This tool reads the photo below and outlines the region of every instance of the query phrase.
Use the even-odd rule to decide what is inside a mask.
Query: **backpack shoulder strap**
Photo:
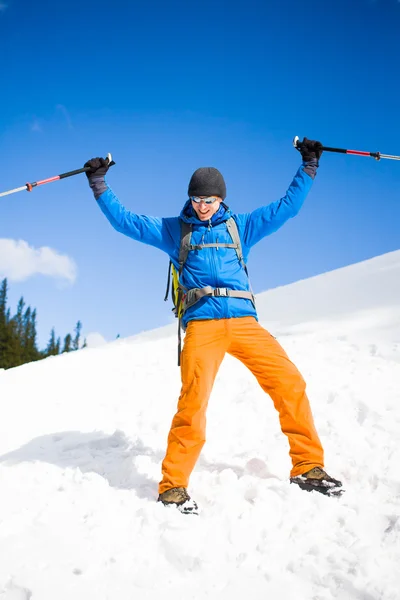
[[[247,274],[247,268],[243,258],[242,247],[239,233],[236,221],[232,216],[226,221],[226,225],[229,233],[235,246],[236,252],[240,263],[246,272]]]
[[[179,260],[179,275],[181,274],[184,265],[187,259],[190,248],[190,244],[192,231],[192,225],[184,221],[181,221],[181,233],[179,255],[178,262]],[[167,284],[165,296],[164,301],[168,300],[171,279],[171,275],[173,264],[170,259],[167,280]]]
[[[190,246],[192,231],[192,224],[181,220],[181,234],[179,256],[179,268],[180,274],[187,259],[190,250]]]

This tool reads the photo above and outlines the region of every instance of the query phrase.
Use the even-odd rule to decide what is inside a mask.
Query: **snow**
[[[185,516],[156,502],[160,468],[180,386],[179,370],[176,364],[176,325],[6,371],[0,372],[0,600],[117,600],[238,599],[244,596],[254,600],[399,600],[400,577],[400,250],[368,261],[258,295],[259,319],[279,340],[305,376],[316,424],[325,448],[327,471],[344,482],[346,492],[340,499],[307,493],[288,483],[290,464],[286,438],[281,434],[276,411],[251,374],[233,358],[226,357],[215,384],[208,412],[208,439],[188,489],[202,510],[199,516]]]

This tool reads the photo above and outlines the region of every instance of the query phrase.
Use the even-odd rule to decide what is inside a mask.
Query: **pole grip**
[[[299,139],[299,136],[295,136],[293,140],[293,146],[297,149],[299,149],[301,147],[301,143]]]
[[[385,155],[382,155],[378,152],[374,152],[353,150],[340,148],[329,147],[325,146],[321,146],[321,150],[326,152],[339,153],[351,155],[371,157],[379,161],[380,159],[385,157]],[[298,136],[295,136],[293,140],[293,145],[296,149],[300,150],[303,144],[300,141]],[[398,157],[394,157],[392,158],[398,159]]]
[[[34,189],[32,188],[42,185],[56,181],[82,173],[89,171],[91,167],[84,167],[79,169],[67,172],[53,177],[38,181],[26,183],[24,186],[3,192],[0,193],[0,197],[11,194],[21,191],[26,191],[30,192]],[[108,162],[110,167],[116,164],[115,161],[113,161],[111,153],[108,153],[106,159]]]

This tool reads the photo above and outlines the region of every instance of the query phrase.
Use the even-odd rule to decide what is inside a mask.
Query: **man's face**
[[[216,199],[211,203],[207,203],[203,200],[210,200],[211,198],[200,196],[200,202],[191,201],[192,206],[198,217],[202,221],[206,221],[210,219],[218,210],[222,201],[221,197],[211,197]]]

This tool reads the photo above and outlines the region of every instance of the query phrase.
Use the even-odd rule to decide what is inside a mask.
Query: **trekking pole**
[[[0,193],[0,197],[22,191],[26,191],[31,192],[33,188],[42,185],[56,181],[79,174],[90,170],[90,167],[83,167],[83,168],[71,171],[49,178],[35,182],[27,183],[23,186],[4,192]],[[109,166],[116,164],[112,159],[111,153],[108,153],[106,158],[109,162]]]
[[[329,152],[339,153],[352,155],[372,157],[379,161],[381,159],[385,159],[400,160],[400,156],[382,154],[379,152],[370,152],[353,150],[337,148],[328,147],[322,146],[321,150]],[[295,136],[293,142],[293,146],[297,149],[301,148],[302,144],[299,140],[299,136]]]

